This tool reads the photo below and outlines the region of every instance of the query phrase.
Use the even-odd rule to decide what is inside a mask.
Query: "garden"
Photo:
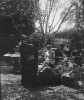
[[[1,0],[0,3],[0,69],[1,81],[0,79],[1,91],[1,100],[84,100],[84,4],[82,0],[79,1],[71,0],[68,3],[68,0],[61,2],[64,0],[46,0],[45,4],[45,8],[42,3],[43,0]],[[52,49],[55,53],[55,64],[53,68],[50,66],[46,66],[42,69],[41,69],[43,64],[45,60],[45,53],[47,50],[46,46],[51,45]],[[34,58],[34,63],[29,64],[28,59],[23,60],[25,59],[24,58],[31,56],[30,49],[26,52],[25,51],[22,58],[21,57],[22,55],[21,50],[24,49],[24,52],[25,48],[20,49],[22,43],[28,45],[29,43],[32,47],[32,43],[36,41],[37,43],[38,41],[38,47],[32,51],[35,51],[35,59],[33,55],[31,58]],[[32,73],[35,75],[32,75],[36,78],[37,84],[37,85],[32,86],[24,87],[22,83],[23,75],[23,71],[25,76]],[[29,67],[27,66],[32,67],[29,65],[33,65],[35,64],[34,68],[36,69],[32,70],[29,70],[23,66]],[[13,55],[18,52],[20,54],[19,57],[14,57]],[[4,56],[4,55],[8,54],[10,55],[10,57]],[[64,30],[62,30],[64,25],[65,26]],[[26,55],[27,52],[29,53],[29,55]],[[26,81],[30,82],[29,80]],[[68,49],[69,51],[66,50]],[[30,78],[31,79],[34,77]]]

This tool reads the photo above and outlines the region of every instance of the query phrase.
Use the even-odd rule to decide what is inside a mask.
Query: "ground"
[[[53,87],[48,86],[44,87],[30,88],[24,88],[21,84],[21,75],[14,75],[13,73],[9,73],[9,72],[8,68],[9,69],[11,70],[12,66],[11,68],[7,66],[7,68],[5,65],[4,70],[5,71],[1,72],[1,96],[2,100],[84,100],[84,94],[82,93],[78,90],[63,86],[64,85],[58,86],[51,86]],[[5,72],[6,70],[6,74]],[[7,72],[8,71],[8,74]]]

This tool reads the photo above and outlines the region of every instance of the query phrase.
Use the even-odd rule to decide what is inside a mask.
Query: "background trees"
[[[71,22],[70,23],[74,22],[75,23],[75,27],[73,28],[78,29],[83,29],[84,27],[84,0],[78,0],[74,1],[74,0],[72,2],[74,5],[74,10],[73,8],[74,12],[72,13]]]
[[[5,38],[9,38],[9,40],[1,41],[1,39],[0,40],[1,42],[0,43],[6,45],[0,45],[2,49],[3,48],[1,52],[5,52],[3,53],[9,52],[13,52],[15,49],[16,44],[18,44],[18,42],[22,40],[22,38],[26,37],[27,38],[26,40],[31,37],[31,38],[33,37],[32,41],[33,40],[36,38],[41,40],[41,45],[46,46],[46,44],[51,44],[53,39],[54,41],[55,35],[66,22],[72,26],[70,23],[77,22],[77,23],[80,22],[80,27],[82,24],[83,14],[83,5],[82,0],[80,2],[80,6],[78,0],[69,0],[63,3],[61,1],[63,0],[4,0],[0,0],[0,38]],[[80,8],[82,18],[80,18],[79,22],[77,18],[79,17],[76,12],[78,6],[78,8]],[[53,38],[51,34],[51,33],[53,33]],[[12,43],[9,45],[7,44]],[[6,42],[9,41],[8,43]],[[43,2],[45,3],[42,3]],[[75,16],[77,17],[74,17]],[[13,38],[15,39],[12,39]]]
[[[14,52],[15,47],[20,40],[21,42],[21,38],[25,36],[30,36],[30,33],[31,35],[34,31],[34,14],[35,0],[0,0],[0,49],[1,47],[0,52],[2,54],[9,52]]]
[[[35,18],[35,22],[37,23],[37,27],[35,27],[37,32],[41,33],[47,36],[45,36],[45,41],[44,45],[46,45],[48,38],[47,40],[48,34],[54,33],[52,32],[56,33],[60,30],[61,26],[65,24],[64,23],[68,22],[71,17],[73,14],[74,10],[73,8],[75,7],[74,3],[71,2],[73,1],[67,1],[62,3],[62,1],[60,0],[40,0],[38,3],[37,9],[35,13],[36,17]],[[43,6],[42,4],[43,1]]]

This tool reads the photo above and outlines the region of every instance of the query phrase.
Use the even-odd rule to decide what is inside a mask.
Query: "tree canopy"
[[[1,25],[2,27],[1,28],[3,32],[3,27],[4,28],[8,29],[4,31],[9,31],[9,27],[11,27],[10,30],[10,35],[12,35],[13,32],[13,35],[14,35],[17,33],[15,31],[14,33],[15,30],[20,31],[19,33],[16,34],[18,34],[22,31],[22,33],[28,35],[29,32],[30,34],[33,30],[31,32],[30,28],[31,30],[31,26],[33,26],[34,11],[34,1],[32,0],[1,0],[0,3],[0,17],[2,17],[1,20]],[[2,34],[4,33],[5,35],[8,34],[4,32]],[[12,33],[11,34],[11,30],[13,31]]]
[[[36,1],[34,0],[0,0],[0,38],[1,44],[5,45],[3,44],[7,45],[4,49],[4,46],[0,45],[2,49],[2,50],[4,53],[8,52],[13,51],[13,50],[18,42],[21,40],[19,39],[25,35],[28,36],[32,34],[34,31],[34,10]],[[7,38],[11,39],[10,41],[12,41],[11,43],[12,43],[11,46],[8,45],[11,45],[7,43],[6,41],[8,41],[8,39],[6,40],[6,38]],[[12,39],[10,38],[14,38],[13,42],[12,40]],[[5,41],[4,40],[3,38],[5,38]],[[13,45],[14,43],[14,46],[12,46]],[[7,50],[6,48],[7,46]]]

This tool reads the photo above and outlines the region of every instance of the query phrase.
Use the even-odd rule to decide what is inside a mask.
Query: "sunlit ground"
[[[21,75],[15,75],[6,73],[5,75],[5,71],[7,70],[8,71],[6,67],[6,70],[4,69],[4,73],[1,73],[1,91],[2,95],[1,96],[2,100],[84,100],[84,94],[77,90],[63,86],[64,85],[51,87],[47,86],[45,87],[29,88],[27,89],[22,86],[21,83]]]

